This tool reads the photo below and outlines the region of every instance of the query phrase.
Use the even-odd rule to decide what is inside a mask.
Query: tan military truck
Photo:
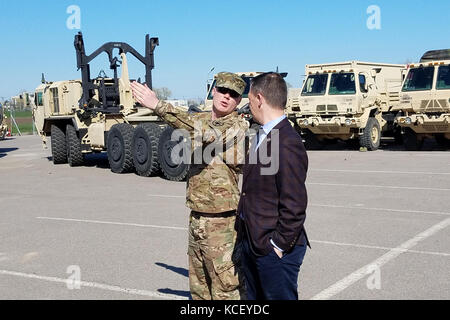
[[[4,109],[2,105],[0,103],[0,140],[4,140],[8,132],[8,128],[6,124],[6,117],[4,114]]]
[[[421,58],[419,63],[409,64],[407,72],[400,94],[400,104],[396,109],[401,112],[396,119],[396,123],[403,129],[403,138],[406,150],[417,150],[421,149],[424,139],[434,137],[439,144],[446,146],[450,145],[450,49],[446,50],[435,50],[426,52]]]
[[[151,72],[154,66],[153,51],[159,43],[158,38],[150,38],[147,34],[146,39],[145,57],[141,55],[128,44],[120,42],[108,42],[87,57],[85,53],[83,38],[81,32],[75,36],[74,44],[77,55],[77,64],[82,74],[82,80],[47,82],[43,79],[42,84],[35,90],[35,106],[33,110],[33,117],[35,125],[45,144],[47,136],[51,136],[51,146],[53,162],[57,164],[68,162],[70,166],[77,166],[83,163],[85,155],[89,153],[107,151],[108,159],[112,171],[118,173],[130,172],[134,170],[140,175],[145,176],[156,174],[159,169],[158,154],[160,133],[167,126],[161,120],[148,109],[136,104],[132,96],[126,54],[130,53],[145,65],[146,70],[145,77],[147,86],[152,87]],[[114,73],[114,78],[108,78],[103,74],[91,80],[89,62],[103,52],[108,54],[110,66]],[[113,50],[119,50],[121,61],[113,55]],[[117,74],[117,69],[121,62],[121,78]]]
[[[396,135],[397,130],[394,124],[395,115],[392,111],[393,106],[397,105],[402,78],[402,72],[407,66],[399,64],[389,64],[354,61],[323,64],[306,65],[305,69],[306,77],[301,89],[290,89],[286,111],[289,120],[291,120],[302,135],[305,141],[305,146],[309,149],[319,149],[328,141],[344,140],[353,143],[357,143],[368,150],[377,150],[380,145],[381,136],[389,134]]]

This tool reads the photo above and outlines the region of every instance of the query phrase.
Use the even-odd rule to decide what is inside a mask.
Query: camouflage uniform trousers
[[[241,267],[241,242],[237,236],[236,216],[224,217],[199,216],[191,213],[189,227],[189,243],[188,247],[189,265],[189,279],[191,295],[194,300],[236,300],[245,299],[245,292],[243,274]]]

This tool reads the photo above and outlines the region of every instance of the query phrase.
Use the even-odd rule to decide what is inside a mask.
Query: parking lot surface
[[[53,165],[50,149],[44,150],[38,136],[11,137],[0,142],[0,299],[189,299],[187,261],[187,230],[189,210],[185,206],[185,182],[169,182],[159,177],[144,178],[132,173],[122,175],[111,173],[105,155],[89,156],[85,166],[72,168],[67,165]],[[450,151],[437,149],[431,141],[424,151],[409,152],[388,143],[376,152],[361,152],[338,146],[320,151],[308,151],[309,167],[307,182],[309,201],[305,225],[313,248],[307,251],[299,276],[299,299],[450,299]],[[79,288],[72,280],[78,276],[81,281]]]

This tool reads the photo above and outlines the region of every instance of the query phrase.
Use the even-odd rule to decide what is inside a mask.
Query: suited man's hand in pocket
[[[282,252],[276,248],[275,247],[273,248],[275,252],[281,260],[282,257],[283,255],[283,252]]]

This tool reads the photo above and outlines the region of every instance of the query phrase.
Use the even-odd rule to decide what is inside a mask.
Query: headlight
[[[346,125],[349,126],[351,125],[351,119],[346,119],[345,122]]]
[[[312,124],[314,126],[319,126],[319,120],[317,119],[313,119]]]
[[[409,125],[413,122],[412,121],[410,117],[406,117],[405,120],[405,124]]]
[[[307,125],[309,124],[307,119],[303,120],[302,124],[305,126],[309,126]]]

